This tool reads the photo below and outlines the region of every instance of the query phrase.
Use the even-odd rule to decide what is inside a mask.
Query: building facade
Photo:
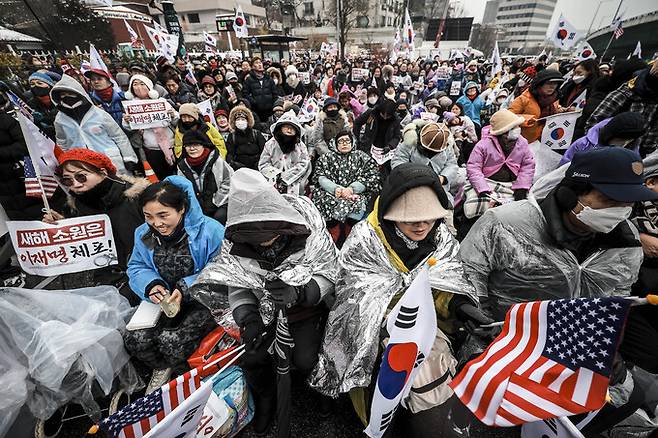
[[[482,20],[482,25],[486,25],[495,24],[499,5],[501,0],[488,0],[486,4],[485,9]]]
[[[520,53],[524,52],[533,53],[543,46],[546,39],[546,35],[556,4],[558,0],[501,0],[498,6],[495,24],[502,27],[506,30],[506,38],[499,43],[501,50],[507,53]]]

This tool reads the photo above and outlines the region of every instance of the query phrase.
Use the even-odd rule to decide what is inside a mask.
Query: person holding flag
[[[636,228],[628,221],[634,202],[658,200],[658,195],[644,185],[642,160],[636,152],[622,148],[612,147],[576,154],[560,183],[543,198],[510,203],[488,210],[475,224],[462,243],[460,253],[467,279],[476,290],[486,312],[497,321],[501,321],[512,304],[529,301],[592,298],[629,295],[632,284],[636,281],[643,258],[642,250]],[[632,413],[638,406],[624,406],[626,399],[615,405],[607,405],[582,432],[587,436],[595,436]],[[617,360],[611,378],[612,386],[628,378],[623,360]],[[634,395],[629,396],[634,404],[643,389],[635,384]],[[608,418],[616,418],[611,425]]]
[[[559,104],[566,108],[572,107],[579,96],[585,91],[590,94],[594,84],[600,75],[598,63],[595,59],[586,59],[577,63],[573,71],[573,76],[564,82],[559,91],[560,95]],[[569,110],[576,110],[574,108]]]
[[[59,80],[54,77],[55,73],[45,73],[40,71],[30,74],[29,80],[30,90],[32,94],[32,98],[27,101],[28,106],[33,109],[32,115],[34,122],[51,140],[55,140],[55,129],[54,125],[58,110],[51,99],[50,93],[56,82]]]
[[[390,352],[380,361],[383,348],[380,340],[388,337],[387,330],[382,328],[382,323],[401,298],[410,283],[424,270],[428,260],[433,260],[429,272],[433,308],[440,327],[455,333],[461,324],[454,317],[460,314],[465,324],[471,320],[478,324],[490,322],[477,308],[478,300],[472,288],[464,279],[462,266],[458,256],[459,244],[452,236],[444,222],[452,207],[436,173],[429,166],[406,162],[393,169],[369,217],[354,226],[341,251],[340,268],[336,290],[337,300],[330,313],[318,363],[310,379],[311,386],[325,395],[335,397],[342,393],[349,393],[356,411],[365,426],[368,422],[368,406],[372,405],[373,413],[386,403],[375,394],[375,376],[394,362],[397,372],[386,378],[391,392],[387,392],[385,399],[393,400],[401,393],[417,360],[416,353]],[[438,367],[426,374],[424,381],[413,381],[412,388],[428,385],[433,389],[421,394],[419,399],[397,408],[397,412],[408,418],[406,429],[410,436],[426,437],[432,435],[442,417],[434,409],[451,396],[444,391],[450,379],[442,368]],[[445,335],[441,333],[434,342],[435,350],[425,359],[452,361]],[[409,327],[414,327],[417,315],[412,308],[404,318]],[[370,416],[370,422],[385,421],[388,425],[395,415],[389,412],[385,420]],[[423,334],[415,332],[414,339]]]

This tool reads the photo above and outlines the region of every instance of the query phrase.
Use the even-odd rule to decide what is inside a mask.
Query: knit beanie
[[[197,120],[200,118],[200,111],[196,104],[192,103],[185,103],[180,106],[179,111],[179,116],[186,115],[190,116]]]
[[[149,91],[148,95],[150,99],[156,99],[159,97],[159,93],[153,88],[154,86],[152,81],[147,77],[143,75],[139,74],[134,74],[136,75],[131,76],[129,84],[128,91],[124,94],[128,100],[136,99],[132,91],[133,89],[134,80],[138,80],[145,84]]]
[[[56,148],[57,153],[57,157],[60,167],[68,161],[78,161],[83,162],[99,169],[106,169],[109,175],[115,175],[117,172],[117,168],[112,162],[110,158],[103,154],[86,148],[75,148],[67,150],[68,151],[59,152],[60,148]]]
[[[211,84],[214,86],[216,86],[216,82],[212,76],[208,75],[207,75],[203,77],[201,83],[203,85],[207,84]]]
[[[282,110],[283,110],[285,102],[286,101],[282,98],[278,98],[274,101],[273,110],[274,111],[278,108],[280,108]]]
[[[48,84],[48,85],[51,89],[55,84],[55,82],[53,78],[47,74],[42,72],[36,72],[29,76],[29,80],[39,80]]]
[[[184,147],[193,144],[197,144],[201,145],[206,148],[212,149],[214,146],[207,135],[203,132],[197,129],[189,129],[183,136],[182,143]]]
[[[610,140],[614,138],[629,139],[634,140],[645,134],[647,130],[645,117],[641,113],[629,112],[622,112],[613,117],[607,124],[600,129],[599,134],[599,144],[608,145]]]

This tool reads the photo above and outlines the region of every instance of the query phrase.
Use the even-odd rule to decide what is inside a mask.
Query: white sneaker
[[[146,389],[145,395],[147,395],[158,389],[162,386],[170,381],[171,376],[172,372],[172,368],[167,368],[165,369],[153,370],[152,376]]]

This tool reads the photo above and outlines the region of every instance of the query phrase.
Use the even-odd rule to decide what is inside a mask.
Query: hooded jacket
[[[227,149],[227,162],[236,170],[244,167],[256,170],[258,170],[258,163],[266,142],[265,138],[262,133],[254,128],[255,120],[252,112],[245,107],[238,110],[246,113],[248,125],[247,129],[243,131],[238,130],[235,124],[238,111],[235,107],[231,112],[229,116],[229,124],[231,132],[227,137],[226,143]]]
[[[328,116],[324,111],[320,111],[315,120],[315,124],[307,137],[307,144],[310,155],[321,156],[329,151],[329,142],[334,139],[324,139],[324,123]],[[341,108],[337,117],[337,123],[343,126],[337,130],[337,133],[343,131],[350,131],[350,126],[346,113]]]
[[[296,127],[300,135],[300,139],[295,146],[294,150],[287,154],[283,153],[274,135],[266,142],[258,164],[258,170],[268,179],[275,180],[279,177],[287,186],[287,193],[299,195],[304,194],[305,188],[311,173],[311,166],[310,157],[306,145],[301,141],[302,127],[293,111],[289,111],[281,116],[271,129],[272,135],[276,131],[278,127],[284,124],[290,124]]]
[[[477,126],[482,126],[480,116],[481,109],[487,108],[490,104],[486,104],[486,97],[491,92],[491,88],[480,95],[480,88],[478,84],[474,82],[467,82],[464,88],[464,94],[456,101],[463,106],[464,114],[470,118]],[[467,89],[475,87],[478,93],[475,99],[471,100],[466,94]]]
[[[523,189],[529,189],[532,185],[535,169],[534,155],[528,146],[528,142],[522,135],[518,138],[510,154],[506,158],[496,136],[490,133],[490,125],[482,129],[482,138],[475,146],[469,158],[467,165],[467,176],[471,184],[478,193],[492,191],[485,179],[493,175],[506,165],[516,178],[512,185],[512,190]]]
[[[180,81],[178,91],[174,94],[168,93],[164,96],[170,103],[174,109],[178,110],[181,105],[187,103],[197,103],[197,98],[191,90],[189,86]]]
[[[575,154],[580,152],[584,152],[597,147],[599,144],[599,134],[602,128],[608,124],[612,118],[606,118],[589,129],[586,133],[586,135],[574,141],[564,154],[559,163],[558,167],[570,162],[571,162]]]
[[[454,151],[455,144],[453,136],[449,135],[446,146],[439,152],[430,158],[419,151],[417,147],[423,147],[419,141],[421,129],[430,122],[418,119],[409,124],[404,127],[402,143],[395,149],[395,154],[391,160],[391,168],[394,168],[404,163],[414,163],[426,165],[432,168],[437,174],[446,178],[447,182],[443,187],[447,194],[452,187],[455,191],[457,188],[457,178],[459,169]]]
[[[194,262],[194,274],[182,279],[188,287],[192,285],[199,273],[214,256],[218,253],[221,248],[224,235],[224,228],[220,223],[213,219],[203,215],[201,208],[193,189],[192,183],[182,176],[169,176],[165,180],[183,189],[187,195],[189,205],[184,218],[184,227],[188,237],[189,249]],[[146,296],[146,287],[156,280],[163,281],[154,262],[154,250],[146,245],[145,240],[147,233],[151,233],[149,225],[145,223],[135,230],[135,242],[133,251],[128,264],[128,273],[130,288],[143,300],[149,300]]]
[[[266,280],[280,279],[292,286],[303,286],[314,280],[319,284],[321,300],[331,300],[338,271],[338,252],[327,232],[324,221],[319,212],[308,198],[291,195],[281,195],[257,172],[250,169],[241,169],[234,174],[229,199],[227,228],[248,224],[261,224],[267,222],[285,223],[303,226],[310,233],[305,240],[304,247],[289,255],[272,269],[265,269],[254,259],[232,253],[234,243],[227,237],[219,255],[203,269],[191,291],[193,296],[213,311],[227,310],[228,305],[234,311],[242,306],[260,306],[261,315],[266,326],[275,319],[273,303],[265,293],[264,285]],[[215,285],[228,285],[230,292],[228,300],[217,296]]]
[[[110,114],[117,124],[121,125],[124,113],[124,110],[121,102],[126,99],[124,93],[113,90],[112,95],[110,102],[106,102],[100,98],[94,89],[90,94],[93,101],[95,105],[100,105],[104,110]]]
[[[228,203],[228,196],[231,178],[233,170],[220,155],[220,152],[212,149],[201,171],[198,173],[194,171],[185,158],[180,159],[177,164],[178,170],[178,175],[184,176],[192,183],[196,196],[200,203],[204,214],[212,217],[218,208]]]
[[[137,163],[137,157],[126,134],[110,115],[102,109],[95,106],[89,96],[85,91],[80,83],[68,75],[64,75],[61,81],[56,84],[51,91],[51,99],[55,105],[60,105],[60,92],[65,91],[75,93],[88,102],[91,106],[79,123],[61,110],[55,118],[56,143],[64,150],[75,148],[87,148],[106,155],[110,158],[120,173],[125,172],[125,162]]]
[[[396,112],[396,104],[388,99],[380,98],[380,102],[373,108],[366,111],[360,116],[354,120],[353,127],[353,131],[354,137],[358,140],[357,143],[360,150],[370,154],[372,146],[380,128],[381,120],[378,114],[382,110],[387,112],[391,117],[385,132],[381,133],[386,140],[386,144],[378,146],[390,149],[395,149],[400,141],[401,135],[400,121]]]
[[[340,100],[340,95],[344,93],[348,94],[350,99],[350,104],[351,110],[355,118],[359,117],[364,111],[364,107],[359,101],[357,97],[351,90],[347,85],[343,85],[338,96],[338,100]]]

